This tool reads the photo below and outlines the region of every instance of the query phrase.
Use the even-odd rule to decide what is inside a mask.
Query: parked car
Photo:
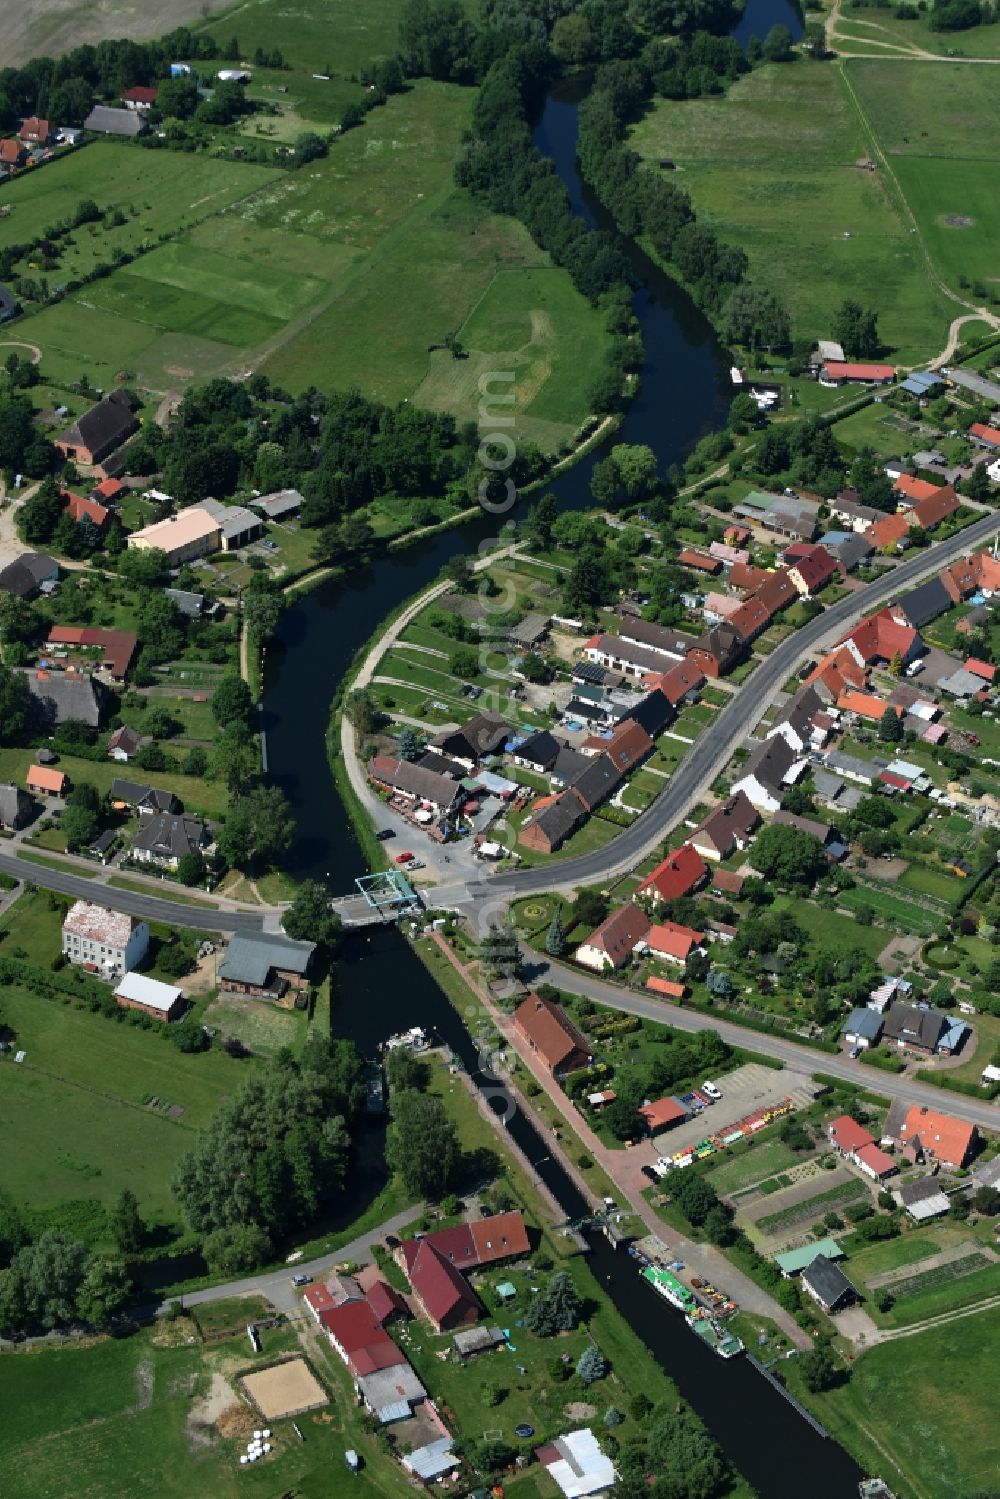
[[[405,851],[395,855],[395,861],[398,865],[402,865],[408,863],[416,857],[411,851]]]
[[[659,1176],[656,1170],[651,1165],[642,1165],[641,1170],[642,1174],[649,1180],[655,1184],[659,1180]]]
[[[701,1086],[701,1091],[714,1101],[719,1101],[722,1097],[722,1093],[715,1083],[710,1081],[705,1081]]]
[[[856,1059],[860,1057],[863,1049],[861,1045],[855,1045],[850,1051],[849,1055],[851,1059]]]
[[[312,1275],[305,1273],[300,1273],[292,1277],[292,1284],[296,1287],[302,1287],[312,1283],[313,1279]]]
[[[408,868],[413,871],[419,870],[425,868],[425,862],[417,858],[413,858],[409,863]]]
[[[387,841],[395,838],[395,831],[391,828],[383,828],[377,832],[376,836],[379,841]]]

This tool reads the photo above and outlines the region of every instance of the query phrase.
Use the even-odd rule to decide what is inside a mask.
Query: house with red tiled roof
[[[939,576],[942,583],[953,602],[958,603],[972,596],[980,586],[974,558],[963,558],[943,570]]]
[[[672,707],[676,707],[690,692],[697,691],[705,684],[706,678],[700,667],[688,661],[682,661],[646,685],[654,685],[665,696]]]
[[[745,594],[753,592],[771,576],[770,570],[739,562],[733,566],[728,580],[730,587]]]
[[[828,702],[834,702],[842,693],[850,688],[862,688],[866,681],[865,669],[847,649],[838,649],[826,657],[803,679],[803,685],[814,687],[818,694]]]
[[[640,884],[635,894],[636,899],[647,898],[656,903],[665,903],[690,894],[707,880],[709,872],[708,867],[698,852],[688,844],[684,844],[665,858]]]
[[[864,534],[875,549],[880,550],[892,547],[898,549],[899,544],[908,537],[911,521],[907,515],[898,514],[888,515],[870,527]]]
[[[321,1310],[318,1318],[335,1350],[354,1375],[367,1375],[381,1368],[388,1368],[407,1362],[398,1348],[381,1326],[367,1301],[357,1300]]]
[[[583,755],[607,755],[622,773],[627,773],[635,768],[652,752],[653,742],[646,730],[632,718],[619,721],[609,738],[598,736],[589,736],[580,747]]]
[[[62,497],[65,502],[65,510],[77,524],[86,518],[102,532],[110,520],[110,512],[104,505],[71,491],[62,491]]]
[[[970,657],[963,663],[963,669],[991,684],[996,680],[997,666],[974,657]]]
[[[851,690],[843,693],[837,700],[837,707],[839,711],[853,714],[879,723],[891,705],[883,699],[875,695]],[[897,705],[894,709],[898,717],[902,717],[904,710]]]
[[[675,1097],[668,1096],[643,1105],[638,1112],[642,1117],[651,1135],[655,1135],[672,1126],[680,1123],[690,1117],[687,1107]]]
[[[905,473],[897,477],[893,485],[893,492],[899,498],[901,508],[908,509],[921,500],[932,497],[940,486],[935,485]]]
[[[918,501],[911,512],[911,517],[924,531],[933,531],[945,519],[958,511],[961,503],[954,489],[950,486],[941,486],[931,495]]]
[[[731,523],[726,528],[723,534],[723,538],[726,543],[733,546],[741,546],[753,536],[750,528],[744,525],[736,523]]]
[[[895,377],[895,367],[886,364],[839,361],[830,360],[824,363],[821,368],[820,380],[824,383],[834,385],[857,383],[868,385],[883,385],[891,383]]]
[[[720,571],[722,564],[718,559],[714,558],[692,548],[683,548],[678,556],[678,562],[681,566],[710,575],[714,575]]]
[[[974,1154],[979,1139],[976,1126],[925,1106],[913,1105],[904,1112],[893,1105],[883,1127],[882,1143],[896,1145],[911,1159],[932,1159],[955,1169],[965,1166]]]
[[[482,1312],[482,1305],[459,1269],[431,1244],[421,1239],[407,1271],[413,1293],[422,1312],[438,1333],[475,1323]]]
[[[798,558],[789,569],[789,579],[799,594],[804,597],[808,597],[820,591],[837,573],[837,561],[823,546],[817,544],[809,547],[808,554]]]
[[[0,140],[0,165],[8,169],[21,167],[27,160],[28,156],[27,149],[21,141],[12,139]]]
[[[530,1047],[541,1059],[552,1076],[560,1080],[573,1071],[590,1064],[593,1054],[587,1039],[568,1017],[559,1005],[536,994],[530,994],[514,1012],[513,1023]]]
[[[91,497],[103,504],[115,503],[129,494],[129,487],[117,478],[105,478],[97,484],[91,492]]]
[[[706,934],[670,920],[651,926],[643,939],[652,957],[682,968],[690,956],[702,948]]]
[[[25,119],[19,131],[19,139],[27,145],[34,145],[43,146],[47,144],[51,129],[49,121],[36,116],[32,116]]]
[[[628,962],[637,943],[645,938],[650,928],[649,918],[641,908],[631,903],[627,903],[614,909],[574,952],[575,961],[597,971],[621,968]]]
[[[121,98],[127,109],[134,112],[147,113],[156,103],[158,91],[156,87],[140,85],[135,85],[123,91]]]
[[[976,421],[969,427],[969,436],[981,446],[993,451],[1000,450],[1000,429]]]
[[[828,1122],[827,1129],[828,1139],[835,1150],[845,1156],[851,1157],[857,1149],[874,1144],[874,1138],[869,1131],[855,1121],[851,1116],[844,1114]]]
[[[907,624],[888,607],[864,619],[837,643],[850,652],[860,666],[889,665],[897,654],[905,666],[918,653],[922,644],[918,631]]]

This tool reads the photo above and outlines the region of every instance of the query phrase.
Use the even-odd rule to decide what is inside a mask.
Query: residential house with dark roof
[[[209,847],[211,840],[205,825],[197,818],[185,815],[155,814],[143,820],[132,846],[131,855],[137,862],[176,872],[182,858],[188,855],[200,855]]]
[[[1,783],[0,788],[0,828],[12,831],[20,830],[30,822],[36,805],[31,796],[13,783]]]
[[[800,1280],[807,1293],[828,1313],[834,1313],[853,1303],[858,1298],[855,1288],[838,1266],[822,1255],[817,1255],[801,1272]]]
[[[108,794],[113,807],[134,809],[140,818],[163,814],[178,814],[182,809],[181,802],[172,791],[162,788],[156,788],[144,783],[138,783],[119,777],[114,777]]]
[[[913,629],[918,629],[947,612],[952,606],[952,600],[941,578],[935,577],[928,580],[900,598],[896,606],[897,611]]]
[[[461,786],[449,776],[425,769],[413,763],[386,755],[376,755],[368,764],[368,780],[412,804],[426,803],[440,816],[449,814],[457,805],[463,795]]]
[[[108,757],[120,762],[127,762],[135,756],[141,746],[142,737],[137,731],[126,725],[122,725],[112,733],[108,740],[107,753]]]
[[[575,961],[597,971],[621,968],[628,962],[637,943],[645,938],[650,928],[650,921],[643,909],[629,902],[615,908],[577,948],[574,955]]]
[[[746,849],[761,819],[757,810],[741,790],[728,797],[704,819],[686,841],[703,859],[722,861],[735,851]]]
[[[530,816],[522,825],[518,834],[518,841],[527,847],[546,854],[555,852],[586,820],[588,809],[579,795],[571,788],[556,796],[544,799],[537,803]]]
[[[612,794],[624,778],[625,773],[608,753],[602,753],[591,759],[585,770],[573,780],[572,789],[582,802],[588,812],[592,812]]]
[[[723,676],[737,664],[745,655],[745,642],[739,631],[734,626],[731,617],[707,629],[690,647],[685,665],[699,667],[706,677],[715,678]]]
[[[146,123],[142,112],[127,108],[122,109],[101,105],[95,105],[83,122],[83,128],[88,131],[109,135],[127,137],[136,137],[143,129]]]
[[[231,937],[225,955],[218,966],[218,977],[222,988],[254,997],[274,999],[283,996],[289,988],[301,991],[307,987],[309,970],[316,948],[316,943],[299,941],[260,932],[237,932]]]
[[[487,712],[475,716],[459,729],[442,731],[430,741],[431,747],[464,764],[470,770],[474,769],[484,760],[502,751],[512,732],[510,724],[499,714]]]
[[[569,1018],[558,1004],[533,993],[524,1000],[514,1013],[514,1025],[554,1078],[561,1080],[575,1070],[589,1065],[592,1060],[592,1052],[587,1038]]]
[[[514,765],[533,770],[537,773],[544,774],[554,765],[562,745],[548,730],[541,730],[526,739],[511,752],[511,760]]]
[[[897,1001],[892,1004],[884,1019],[884,1038],[887,1042],[896,1044],[900,1049],[910,1049],[933,1054],[948,1023],[945,1015],[938,1011]]]
[[[591,637],[584,645],[584,653],[588,660],[612,669],[629,677],[644,677],[651,674],[658,674],[669,668],[671,658],[668,652],[631,642],[620,637],[602,633]]]
[[[655,685],[656,691],[664,697],[672,708],[676,709],[678,705],[692,694],[696,694],[705,683],[705,674],[701,667],[687,659],[666,670],[662,675],[650,679]]]
[[[116,390],[93,406],[55,440],[54,445],[67,460],[94,466],[118,447],[140,427],[133,411],[130,399],[124,391]]]
[[[780,808],[783,795],[788,786],[794,783],[802,764],[800,757],[783,736],[777,735],[756,745],[742,768],[739,779],[734,783],[733,791],[742,791],[759,811],[773,813]]]
[[[831,516],[847,527],[857,532],[863,532],[882,518],[884,513],[873,507],[862,505],[856,490],[843,490],[829,504]]]
[[[620,721],[620,727],[631,720],[641,728],[652,742],[672,719],[674,715],[673,709],[667,697],[658,687],[643,695],[633,707],[629,708],[624,719]]]
[[[810,748],[820,747],[827,734],[816,728],[815,719],[824,712],[825,704],[813,687],[805,686],[800,688],[779,712],[767,734],[768,739],[780,735],[797,754],[807,753]]]
[[[635,899],[649,899],[655,904],[666,903],[690,894],[706,882],[709,874],[708,867],[699,853],[690,843],[686,843],[672,852],[647,876],[642,880],[635,893]]]
[[[106,686],[93,676],[73,671],[53,671],[38,669],[24,672],[33,702],[33,710],[36,718],[43,728],[51,729],[68,720],[77,720],[98,729],[111,707],[112,695]]]
[[[0,570],[0,591],[10,593],[27,600],[33,599],[41,590],[43,584],[54,582],[58,579],[59,565],[56,560],[42,553],[28,551]]]

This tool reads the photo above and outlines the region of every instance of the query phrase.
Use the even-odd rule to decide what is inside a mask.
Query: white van
[[[705,1081],[701,1086],[701,1090],[710,1098],[714,1101],[718,1101],[722,1098],[722,1094],[717,1085],[710,1081]]]

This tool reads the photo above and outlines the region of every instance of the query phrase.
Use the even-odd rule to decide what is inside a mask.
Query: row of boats
[[[743,1343],[722,1321],[712,1309],[703,1304],[694,1291],[684,1284],[673,1271],[638,1245],[629,1245],[629,1253],[640,1262],[642,1277],[656,1293],[683,1314],[686,1324],[712,1352],[725,1359],[731,1359],[744,1351]],[[730,1302],[724,1305],[727,1314],[737,1308]],[[663,1244],[664,1256],[670,1253]]]

